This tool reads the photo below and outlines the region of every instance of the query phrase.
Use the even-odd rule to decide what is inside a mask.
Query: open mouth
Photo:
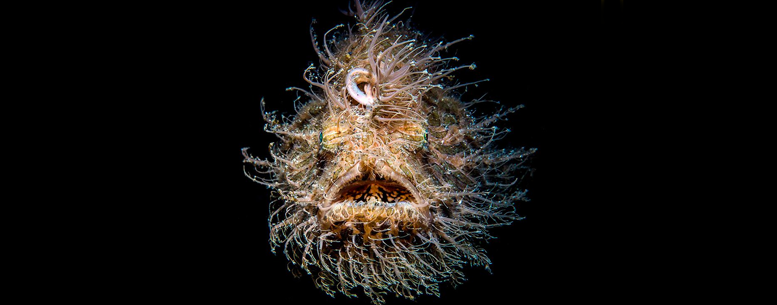
[[[387,239],[404,238],[410,238],[420,230],[426,230],[429,216],[429,210],[427,206],[417,204],[419,200],[411,189],[399,182],[374,174],[364,176],[349,182],[333,192],[333,199],[327,208],[319,212],[320,223],[323,231],[331,232],[337,240],[359,244],[381,243]]]

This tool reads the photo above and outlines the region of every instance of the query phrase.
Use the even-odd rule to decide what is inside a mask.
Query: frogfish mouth
[[[336,239],[344,243],[365,244],[378,244],[387,239],[410,239],[421,230],[427,230],[431,217],[427,200],[419,192],[409,180],[393,171],[390,167],[386,166],[379,168],[363,170],[360,162],[354,169],[354,175],[345,175],[340,178],[350,177],[345,180],[338,180],[329,190],[327,198],[320,207],[317,216],[322,230],[333,232]]]
[[[310,274],[316,286],[331,296],[341,293],[353,297],[360,292],[376,304],[382,304],[387,293],[412,300],[420,295],[439,295],[440,284],[458,285],[464,280],[463,266],[489,267],[490,261],[482,245],[490,238],[489,229],[519,220],[515,203],[526,200],[526,190],[520,187],[522,179],[531,169],[527,162],[536,149],[496,147],[510,131],[502,125],[505,118],[522,106],[506,107],[494,102],[488,113],[476,115],[475,106],[492,102],[484,100],[463,101],[461,89],[479,82],[461,83],[454,79],[454,72],[476,68],[474,64],[457,64],[458,58],[446,55],[454,44],[469,40],[472,36],[450,41],[429,38],[396,16],[388,16],[381,1],[355,1],[349,13],[354,19],[351,25],[341,25],[327,31],[320,40],[311,26],[310,36],[320,63],[306,68],[302,76],[309,86],[305,88],[292,87],[287,90],[296,92],[295,115],[278,117],[274,111],[265,111],[264,99],[260,103],[266,131],[277,136],[279,140],[269,144],[269,155],[264,158],[253,156],[244,148],[244,172],[250,179],[271,188],[269,222],[271,251],[284,253],[295,275]]]

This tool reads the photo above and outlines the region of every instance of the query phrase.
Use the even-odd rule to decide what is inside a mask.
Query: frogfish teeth
[[[291,263],[292,272],[311,275],[317,287],[331,296],[341,293],[348,296],[366,295],[374,304],[382,304],[386,294],[413,299],[420,295],[439,295],[440,284],[457,285],[464,280],[463,267],[467,265],[489,267],[490,260],[480,245],[491,236],[487,230],[521,219],[516,213],[515,202],[527,200],[526,191],[517,185],[530,168],[525,164],[535,149],[496,149],[495,144],[509,133],[509,129],[498,129],[495,124],[521,107],[503,108],[491,115],[476,117],[471,108],[481,100],[464,102],[457,90],[467,85],[453,82],[454,71],[474,68],[474,64],[456,65],[458,59],[446,55],[452,45],[473,37],[467,37],[452,41],[432,40],[395,16],[388,15],[380,1],[365,3],[356,1],[349,12],[356,19],[352,25],[334,27],[320,41],[311,27],[313,47],[321,62],[304,70],[303,77],[310,85],[308,89],[294,88],[306,102],[291,119],[277,119],[274,112],[266,112],[264,100],[260,104],[266,132],[278,135],[279,141],[270,144],[270,159],[255,158],[243,147],[244,171],[249,178],[272,189],[269,220],[271,251],[280,251]]]

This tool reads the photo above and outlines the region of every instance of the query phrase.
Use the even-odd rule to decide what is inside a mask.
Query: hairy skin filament
[[[320,60],[301,73],[309,88],[290,87],[286,90],[298,92],[294,117],[277,118],[274,112],[266,112],[263,99],[260,104],[266,132],[275,134],[279,140],[269,145],[270,160],[255,158],[244,147],[244,172],[249,179],[273,189],[269,220],[272,253],[280,250],[291,263],[290,270],[297,275],[305,273],[313,277],[316,286],[331,296],[341,293],[352,298],[359,290],[375,304],[383,304],[386,293],[414,300],[419,295],[439,295],[440,283],[459,284],[464,280],[463,267],[467,265],[488,267],[491,263],[481,243],[491,238],[488,229],[509,224],[522,218],[516,214],[515,203],[527,200],[526,191],[518,186],[530,169],[526,163],[536,149],[496,149],[495,145],[510,132],[495,125],[523,106],[502,108],[492,115],[477,117],[473,109],[484,100],[462,101],[457,89],[481,82],[453,83],[454,72],[475,68],[474,64],[456,65],[458,58],[444,56],[452,45],[472,38],[466,37],[448,42],[430,39],[396,17],[388,16],[381,1],[356,1],[347,13],[355,18],[356,24],[337,26],[324,33],[321,46],[311,25],[310,37]]]

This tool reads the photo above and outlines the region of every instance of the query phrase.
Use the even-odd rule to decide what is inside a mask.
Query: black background
[[[394,14],[411,5],[412,21],[420,31],[450,40],[474,34],[475,39],[457,44],[452,52],[464,64],[475,62],[479,68],[458,73],[461,81],[490,80],[465,94],[464,99],[485,96],[507,105],[526,105],[504,124],[513,131],[501,146],[539,148],[532,162],[535,172],[526,182],[531,201],[519,204],[519,213],[527,219],[493,231],[497,238],[485,246],[493,263],[493,275],[475,267],[466,270],[469,280],[459,287],[442,286],[442,298],[423,296],[418,304],[464,304],[518,302],[524,299],[551,301],[610,301],[644,299],[649,295],[634,293],[645,285],[643,277],[653,260],[644,256],[644,234],[632,224],[648,211],[645,195],[638,188],[641,172],[652,164],[641,152],[652,149],[644,144],[650,138],[642,122],[649,116],[652,98],[641,72],[652,64],[643,51],[645,34],[631,4],[618,1],[490,1],[468,2],[403,0],[390,3],[387,11]],[[259,101],[264,97],[268,109],[292,114],[293,93],[284,91],[289,86],[307,87],[301,73],[311,63],[318,63],[307,32],[314,17],[319,38],[333,25],[354,21],[337,10],[346,8],[347,1],[284,2],[256,5],[204,4],[145,8],[126,25],[127,34],[139,30],[141,45],[126,44],[128,68],[144,70],[131,95],[143,108],[150,120],[165,127],[135,150],[155,163],[148,184],[161,194],[134,207],[144,217],[125,237],[137,246],[127,247],[126,275],[128,292],[119,296],[170,301],[207,301],[216,303],[259,304],[281,302],[327,304],[368,304],[365,298],[330,297],[315,288],[309,277],[295,278],[286,270],[287,260],[270,252],[267,223],[269,190],[243,176],[241,147],[251,147],[252,154],[267,158],[267,144],[274,139],[263,132]],[[389,305],[413,303],[388,296]]]

